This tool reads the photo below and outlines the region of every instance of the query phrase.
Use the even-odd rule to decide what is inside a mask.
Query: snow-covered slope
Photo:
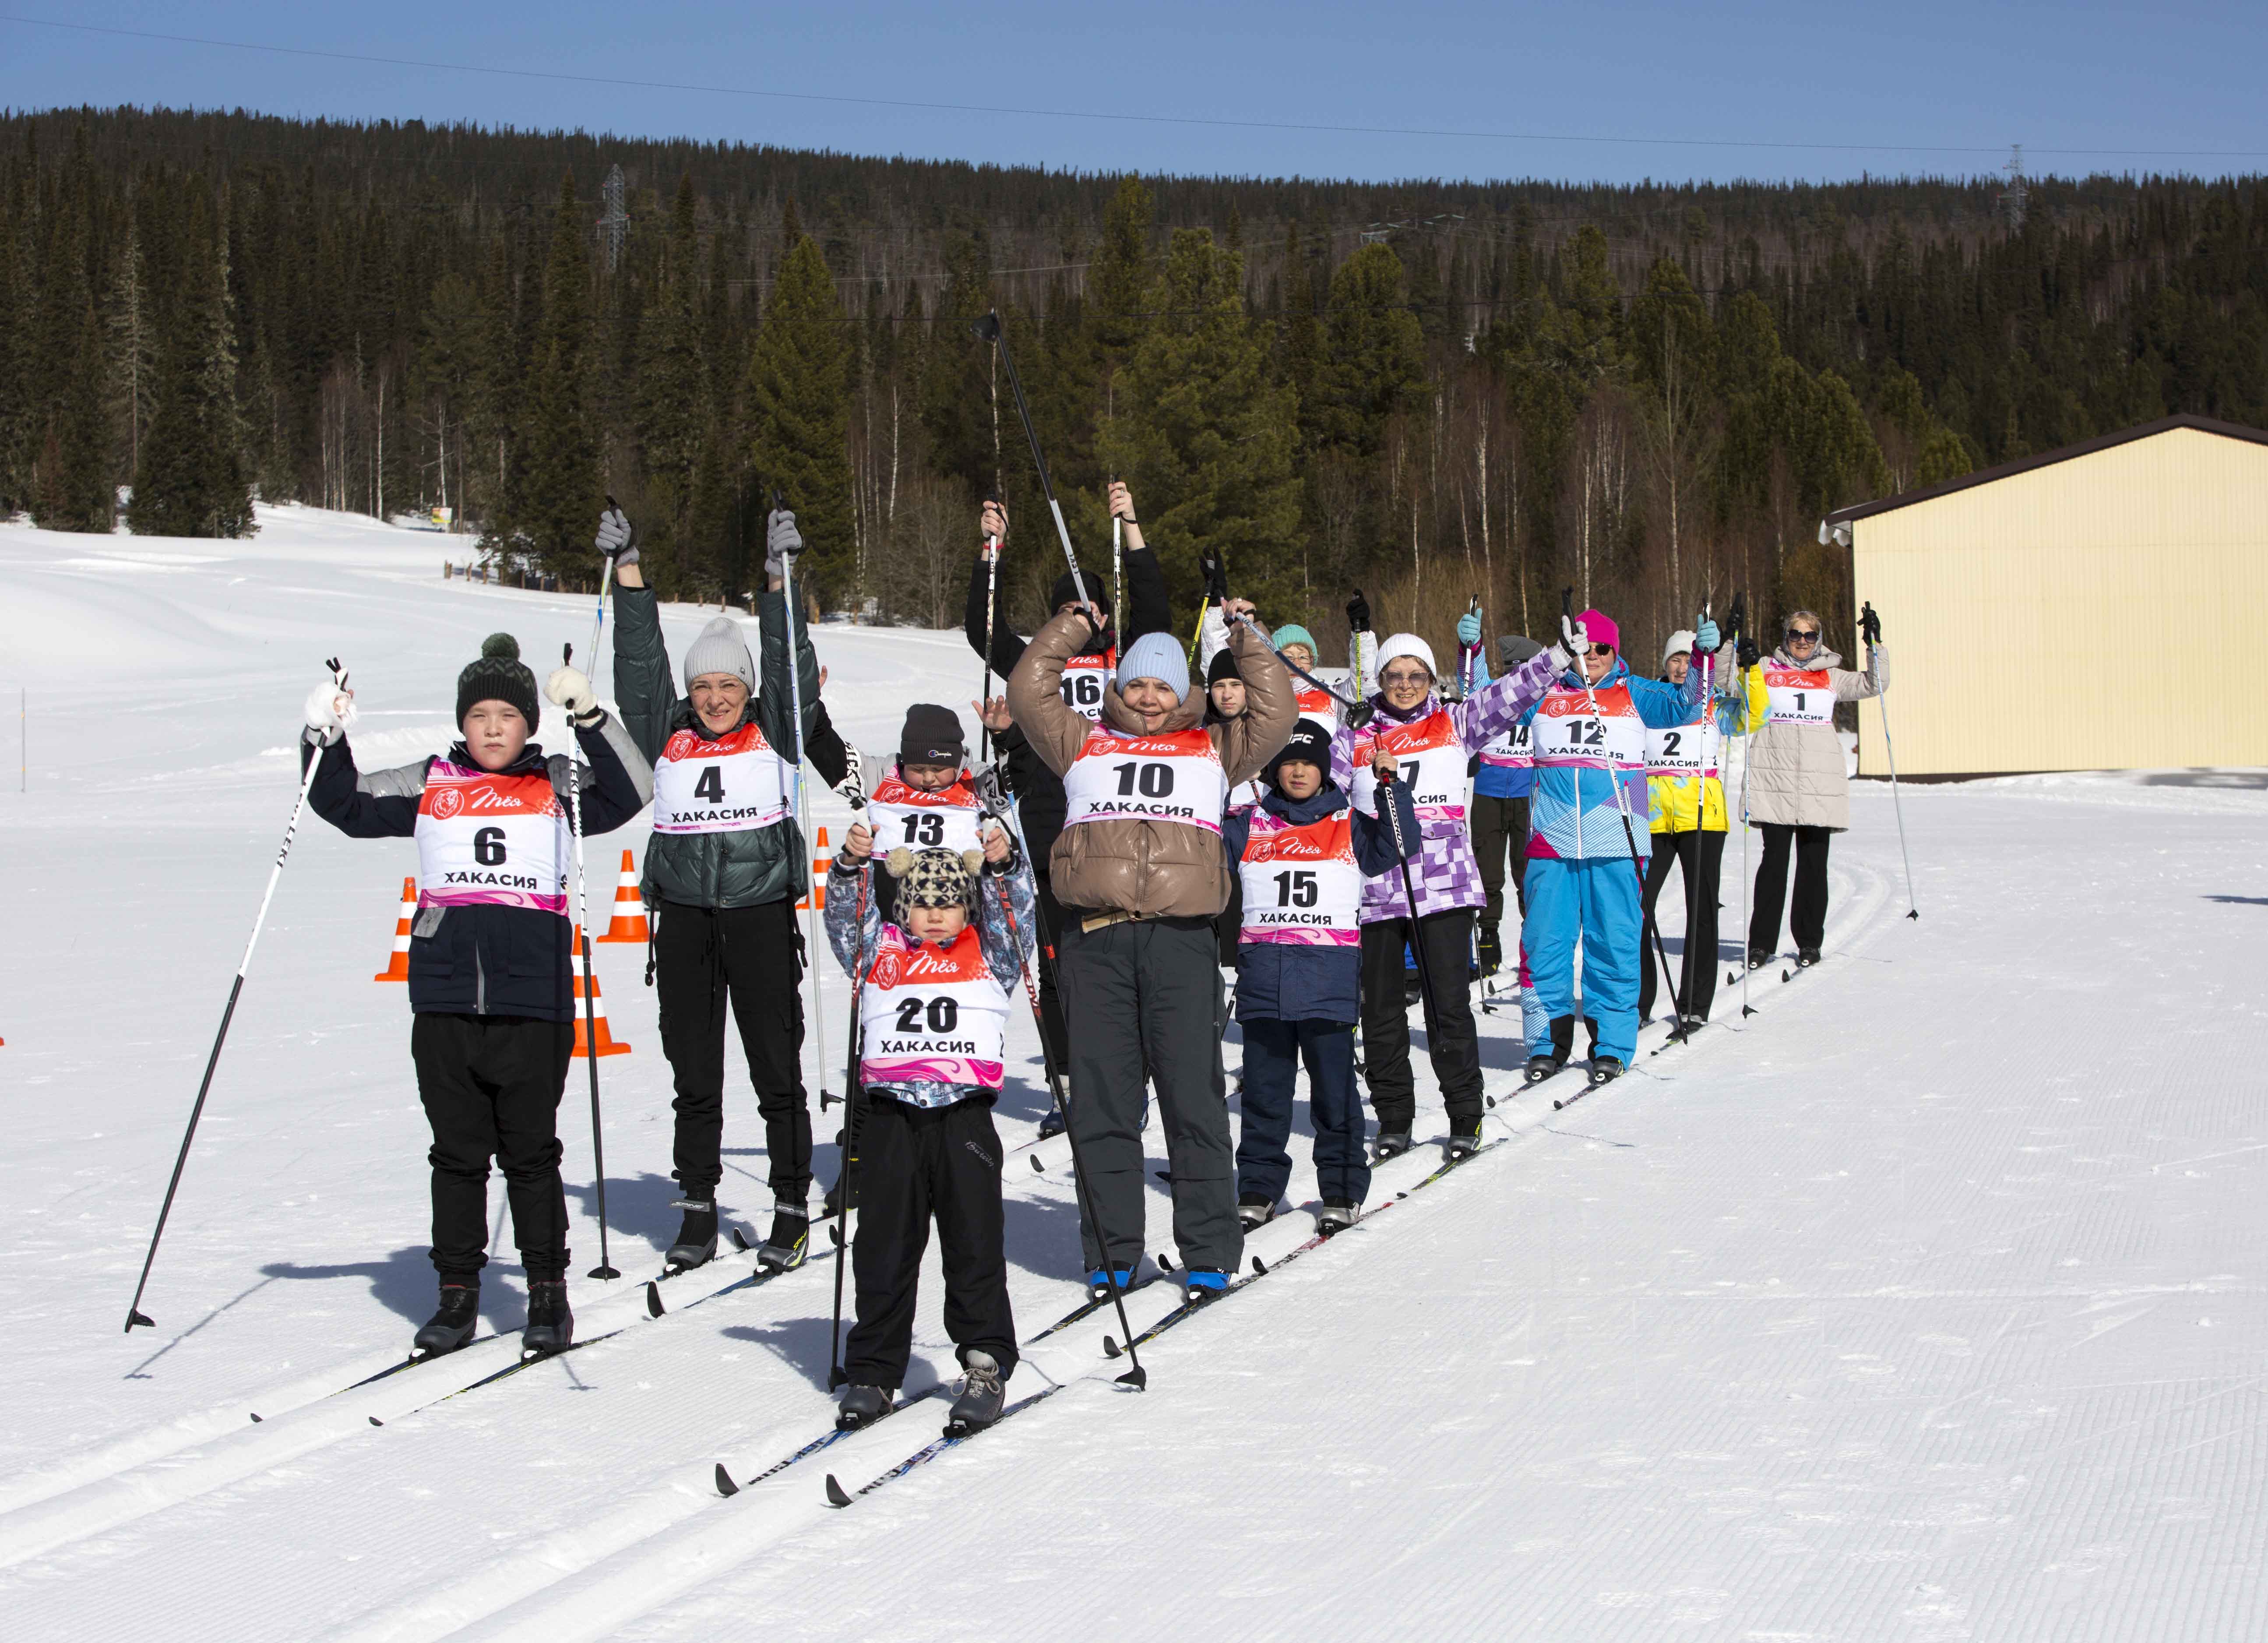
[[[1512,1090],[1517,1022],[1483,1018],[1500,1146],[1407,1199],[1430,1156],[1382,1170],[1375,1217],[1145,1347],[1148,1391],[1116,1389],[1107,1312],[1051,1337],[1010,1396],[1068,1385],[1001,1428],[832,1513],[824,1477],[855,1492],[936,1436],[931,1404],[720,1500],[713,1465],[744,1482],[824,1431],[832,1261],[722,1294],[746,1264],[672,1280],[656,1320],[637,1286],[575,1285],[585,1351],[446,1398],[509,1357],[509,1343],[327,1397],[396,1357],[431,1305],[423,1149],[401,988],[379,984],[410,851],[305,827],[285,873],[146,1303],[159,1329],[119,1334],[145,1238],[293,789],[296,705],[331,653],[354,672],[366,764],[440,746],[457,670],[498,627],[541,660],[589,637],[589,602],[442,581],[446,539],[288,508],[245,545],[0,533],[0,684],[28,687],[32,792],[0,793],[0,1040],[7,1132],[0,1229],[0,1605],[9,1637],[1064,1637],[1401,1635],[1539,1638],[2250,1638],[2268,1629],[2261,1571],[2264,1097],[2260,965],[2268,954],[2268,792],[2257,773],[2038,778],[1904,792],[1924,917],[1909,923],[1888,792],[1862,785],[1837,858],[1829,963],[1788,984],[1760,971],[1749,1019],[1727,991],[1709,1031],[1566,1112]],[[615,1263],[643,1278],[672,1231],[668,1082],[637,948],[598,949],[612,1027],[634,1052],[603,1061]],[[862,747],[887,749],[908,700],[967,704],[976,666],[958,635],[828,628],[830,710]],[[1007,1171],[1012,1291],[1027,1338],[1076,1302],[1076,1216],[1060,1158]],[[578,1271],[598,1256],[580,1069],[562,1112]],[[727,1205],[762,1211],[761,1132],[744,1087],[728,1097]],[[1026,1021],[1001,1124],[1011,1146],[1029,1139],[1041,1081]],[[485,1324],[516,1327],[519,1274],[501,1236]],[[916,1377],[950,1374],[932,1270]],[[608,898],[630,829],[593,847],[593,910]],[[826,1082],[839,1090],[844,991],[829,981]],[[1254,1243],[1273,1264],[1307,1235],[1295,1215]],[[706,613],[668,614],[680,645]],[[1162,1188],[1152,1241],[1171,1251]]]

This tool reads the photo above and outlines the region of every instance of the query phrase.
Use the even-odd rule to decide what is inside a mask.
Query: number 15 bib
[[[723,737],[708,740],[686,728],[671,735],[654,769],[653,831],[666,834],[701,834],[747,830],[776,824],[787,814],[784,763],[752,720]]]

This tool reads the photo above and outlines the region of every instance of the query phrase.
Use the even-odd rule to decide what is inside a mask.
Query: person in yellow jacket
[[[1653,848],[1649,856],[1643,898],[1645,926],[1638,1011],[1641,1021],[1650,1016],[1661,969],[1655,943],[1654,906],[1674,861],[1681,866],[1689,915],[1678,970],[1678,1018],[1687,1028],[1707,1020],[1716,985],[1720,867],[1727,826],[1727,810],[1718,762],[1723,740],[1739,724],[1730,644],[1712,659],[1712,691],[1722,711],[1696,706],[1690,723],[1647,731],[1646,759]],[[1662,679],[1682,687],[1694,665],[1694,632],[1682,630],[1671,635],[1665,646]]]

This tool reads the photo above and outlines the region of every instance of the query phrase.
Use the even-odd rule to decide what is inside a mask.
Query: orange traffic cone
[[[814,906],[822,910],[826,908],[826,881],[832,853],[827,828],[821,826],[817,833],[817,848],[819,852],[813,859],[810,891],[796,904],[799,910]]]
[[[645,945],[650,941],[649,927],[639,890],[639,881],[631,850],[622,850],[622,867],[611,922],[606,932],[597,939],[601,943],[625,943]]]
[[[372,977],[375,982],[405,982],[409,979],[408,962],[413,921],[416,911],[417,887],[415,876],[404,878],[394,946],[387,969]]]
[[[571,959],[575,1010],[575,1037],[572,1057],[585,1057],[590,1054],[584,1002],[585,985],[589,986],[589,1022],[600,1057],[630,1053],[630,1046],[610,1037],[602,995],[594,976],[586,977],[583,964],[582,931],[579,925],[573,927]]]

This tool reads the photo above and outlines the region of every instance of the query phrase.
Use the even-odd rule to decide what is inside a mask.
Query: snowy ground
[[[401,988],[378,985],[411,851],[305,828],[286,870],[147,1300],[156,1331],[118,1332],[205,1051],[292,796],[295,705],[329,653],[353,669],[367,764],[439,748],[457,668],[500,626],[541,661],[589,636],[585,601],[442,582],[443,538],[285,509],[249,544],[98,541],[0,528],[0,684],[29,688],[30,793],[0,792],[0,857],[14,914],[0,926],[0,1090],[8,1101],[0,1330],[0,1608],[12,1638],[866,1638],[1410,1635],[1537,1639],[2243,1639],[2268,1634],[2263,1511],[2263,962],[2268,956],[2268,779],[2257,773],[2037,778],[1906,791],[1925,919],[1908,923],[1888,792],[1863,785],[1837,855],[1829,963],[1790,985],[1761,972],[1746,1027],[1727,993],[1707,1035],[1565,1114],[1510,1094],[1517,1024],[1484,1020],[1502,1146],[1400,1201],[1431,1159],[1382,1172],[1375,1218],[1145,1348],[1147,1393],[1114,1389],[1098,1317],[1050,1339],[1010,1390],[1068,1389],[837,1514],[823,1505],[825,1472],[855,1491],[936,1435],[932,1404],[721,1501],[713,1464],[744,1482],[825,1429],[830,1261],[690,1307],[747,1266],[676,1278],[652,1321],[636,1286],[576,1286],[582,1333],[622,1336],[479,1390],[443,1396],[509,1360],[507,1342],[329,1398],[396,1357],[431,1305],[423,1148]],[[609,1018],[634,1053],[603,1061],[615,1261],[642,1278],[669,1236],[668,1079],[635,947],[599,955]],[[861,746],[886,748],[908,699],[967,702],[975,663],[957,635],[828,629],[829,706]],[[1008,1170],[1012,1291],[1027,1337],[1074,1301],[1075,1216],[1059,1157]],[[563,1113],[578,1269],[598,1254],[580,1067]],[[761,1131],[745,1096],[730,1108],[727,1202],[751,1219],[762,1210]],[[490,1328],[516,1327],[520,1282],[506,1235],[485,1295]],[[1040,1084],[1027,1031],[1003,1134],[1028,1140]],[[932,1286],[918,1353],[932,1378],[950,1372]],[[593,847],[596,895],[608,897],[629,830]],[[1306,1235],[1295,1214],[1254,1245],[1273,1262]],[[828,1061],[839,1062],[843,992],[832,989]]]

